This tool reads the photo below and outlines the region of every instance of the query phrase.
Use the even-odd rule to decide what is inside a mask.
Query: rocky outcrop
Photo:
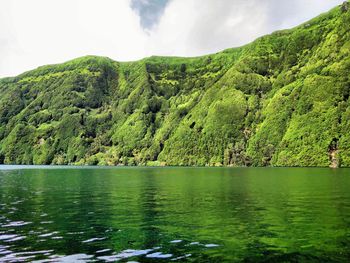
[[[347,1],[343,2],[343,3],[341,7],[341,11],[343,12],[347,12],[349,9],[349,3],[350,2]]]

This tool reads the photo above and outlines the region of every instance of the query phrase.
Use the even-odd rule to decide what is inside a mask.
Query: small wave
[[[46,260],[43,262],[85,262],[93,258],[93,256],[85,254],[75,254],[71,255],[63,256],[55,255],[49,256],[50,260]],[[36,261],[39,262],[41,261]]]
[[[139,250],[128,249],[119,253],[119,254],[107,256],[102,256],[96,257],[100,260],[102,260],[108,262],[113,262],[132,257],[146,255],[154,250],[151,249]]]
[[[97,254],[102,253],[108,252],[112,250],[110,249],[102,249],[104,250],[100,250],[96,251]]]
[[[210,248],[219,247],[219,245],[215,244],[207,244],[203,246],[207,247],[205,248]]]
[[[54,221],[41,221],[40,224],[50,224],[54,223]]]
[[[153,251],[152,249],[136,250],[131,249],[127,249],[116,255],[117,256],[120,258],[126,258],[130,257],[137,256],[145,255]]]
[[[0,257],[0,262],[27,262],[32,259],[36,257],[34,255],[30,256],[24,256],[20,257],[15,255],[17,254],[8,254],[3,257]]]
[[[156,252],[151,254],[146,255],[147,258],[169,258],[173,256],[172,254],[164,254],[160,252]]]
[[[170,243],[180,243],[184,241],[182,240],[172,240],[174,241],[170,241]]]
[[[15,253],[12,255],[21,256],[34,255],[38,255],[42,254],[43,255],[53,252],[53,250],[44,250],[40,251],[31,251],[21,252]]]
[[[50,237],[54,235],[60,233],[56,231],[53,232],[39,235],[39,237]]]
[[[1,226],[3,227],[18,227],[27,225],[33,223],[31,222],[18,221],[14,221],[7,224]]]
[[[63,237],[61,236],[55,236],[50,239],[57,240],[63,239]]]
[[[192,254],[186,254],[186,255],[171,259],[171,261],[176,261],[184,259],[192,256]]]
[[[105,240],[106,238],[107,237],[104,237],[100,238],[93,238],[86,240],[82,241],[82,243],[89,243],[97,241]]]
[[[11,234],[9,235],[7,234],[3,235],[0,235],[0,240],[6,240],[14,238],[18,236],[19,235]]]
[[[25,236],[21,236],[13,234],[7,234],[3,235],[0,235],[0,241],[7,242],[13,242],[25,239],[27,237]]]
[[[9,239],[4,242],[13,242],[22,240],[26,238],[26,236],[17,236],[17,237],[10,239]]]

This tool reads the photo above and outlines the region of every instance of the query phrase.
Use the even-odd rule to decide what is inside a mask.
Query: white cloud
[[[294,26],[315,16],[344,0],[268,0],[264,1],[254,0],[171,0],[166,7],[157,25],[153,27],[151,31],[145,31],[140,24],[140,16],[131,7],[131,0],[0,0],[0,76],[15,75],[44,64],[59,63],[77,57],[89,54],[107,56],[117,60],[133,60],[152,55],[169,55],[192,56],[215,52],[231,47],[242,45],[264,34],[269,33],[275,30]]]
[[[163,54],[191,56],[217,51],[221,49],[244,44],[252,39],[261,32],[265,33],[264,23],[259,22],[266,20],[266,15],[261,5],[255,5],[253,1],[235,0],[237,1],[219,0],[200,0],[188,0],[184,1],[180,0],[173,0],[166,9],[163,16],[160,21],[159,25],[151,35],[155,50]]]
[[[260,36],[267,34],[279,29],[289,28],[297,25],[325,11],[342,2],[344,0],[296,0],[292,1],[288,0],[203,0],[173,0],[166,8],[158,26],[152,33],[152,42],[154,52],[166,55],[173,55],[192,56],[215,52],[227,48],[243,45],[255,39]]]
[[[139,25],[139,18],[130,8],[128,0],[101,0],[97,1],[91,0],[0,0],[0,17],[8,13],[3,25],[0,29],[0,35],[5,39],[0,42],[1,54],[6,54],[0,65],[0,75],[13,75],[44,64],[59,63],[77,57],[89,54],[107,56],[122,60],[136,59],[142,57],[145,53],[146,34]]]

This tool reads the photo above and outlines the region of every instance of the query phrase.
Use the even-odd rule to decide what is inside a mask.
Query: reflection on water
[[[350,256],[350,170],[274,168],[259,169],[255,168],[238,169],[220,168],[63,168],[20,169],[0,166],[0,261],[11,262],[25,261],[44,262],[172,262],[278,262],[323,261],[345,262]]]

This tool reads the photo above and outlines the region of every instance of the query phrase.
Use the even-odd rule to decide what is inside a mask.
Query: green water
[[[270,168],[248,168],[244,169],[214,168],[45,168],[20,169],[16,167],[0,166],[0,262],[34,261],[43,262],[93,262],[98,261],[115,262],[272,262],[348,262],[350,255],[350,169]]]

